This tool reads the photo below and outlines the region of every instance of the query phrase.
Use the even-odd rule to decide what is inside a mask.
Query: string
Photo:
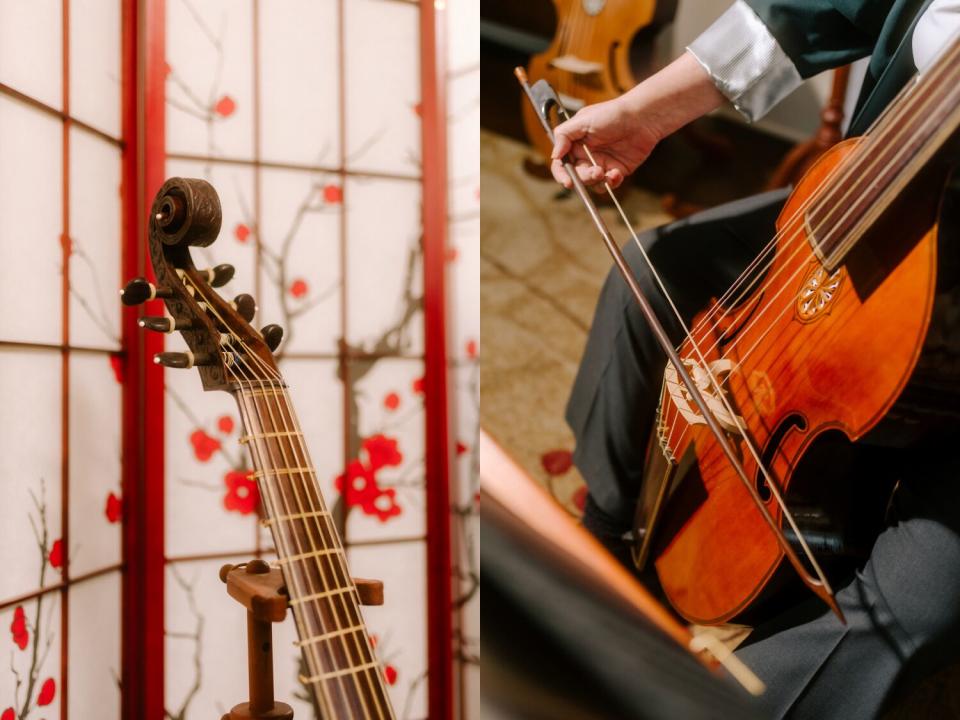
[[[268,507],[274,516],[278,516],[289,513],[284,509],[287,505],[281,494],[281,499],[279,503],[273,489],[267,482],[258,483],[261,489],[261,493],[268,502]],[[275,539],[279,551],[287,556],[291,556],[295,554],[290,548],[290,541],[282,532]],[[325,685],[321,690],[323,694],[316,699],[325,706],[325,715],[329,716],[332,712],[333,703]],[[294,617],[300,633],[303,638],[309,636],[305,618],[302,613],[294,612]],[[297,595],[306,595],[301,586],[300,578],[290,573],[286,580]],[[319,648],[312,647],[305,653],[308,659],[308,665],[311,658],[315,667],[322,668],[319,653]],[[249,420],[250,411],[245,402],[238,403],[246,427],[251,428],[254,424]],[[264,462],[259,446],[251,448],[251,452],[260,459],[260,467],[267,467],[268,463]],[[234,363],[247,364],[244,360],[238,359],[238,354],[234,353]],[[259,411],[255,406],[255,410],[259,416]],[[243,381],[239,381],[242,389]]]
[[[776,248],[779,239],[789,231],[794,222],[802,212],[815,202],[827,203],[836,192],[838,187],[842,187],[841,179],[847,179],[859,170],[862,158],[867,157],[868,169],[873,167],[873,160],[879,160],[883,157],[873,157],[866,150],[865,144],[856,148],[848,161],[841,163],[830,171],[820,183],[820,187],[827,190],[814,193],[802,203],[784,224],[784,230],[777,232],[761,253],[744,271],[706,316],[698,322],[696,329],[700,329],[716,312],[724,310],[721,320],[742,300],[748,290],[758,282],[772,263],[768,263],[763,272],[753,273],[759,259]],[[882,134],[873,139],[872,134],[875,130],[881,132],[880,124],[890,125],[906,114],[917,110],[908,103],[901,104],[902,100],[914,91],[918,84],[915,80],[902,88],[880,116],[865,130],[864,139],[871,137],[871,144],[885,138]],[[946,57],[957,48],[948,45],[941,59],[923,76],[930,84],[943,80],[938,76],[943,72],[949,72],[950,64],[945,62]],[[731,304],[725,306],[724,302],[736,287],[752,273],[752,280],[742,294]],[[842,204],[838,202],[830,208],[828,216]]]
[[[740,418],[734,411],[723,390],[720,382],[711,369],[696,340],[691,333],[659,274],[634,230],[608,182],[604,182],[604,186],[628,229],[655,281],[678,321],[693,350],[699,358],[702,370],[715,390],[717,399],[722,403],[727,412],[732,423],[737,429],[764,478],[772,495],[775,499],[825,590],[830,593],[829,583],[787,507],[779,490],[762,460],[753,440],[748,436]],[[592,165],[597,166],[598,164],[586,144],[581,144]]]
[[[766,311],[773,305],[773,301],[781,294],[790,287],[790,282],[807,268],[801,265],[793,274],[782,283],[778,291],[765,306],[761,309],[744,329],[740,331],[740,337],[732,341],[725,353],[734,347],[741,337],[745,336],[747,330],[755,325]],[[845,191],[842,197],[829,210],[823,222],[812,231],[815,237],[818,231],[831,224],[829,220],[835,209],[843,206],[843,201],[847,200],[850,193]],[[918,128],[908,128],[902,127],[893,138],[882,138],[889,143],[894,143],[906,129],[927,130],[938,123],[935,118],[929,121],[923,120]],[[776,278],[778,273],[783,271],[796,256],[800,252],[805,248],[807,244],[801,243],[799,247],[795,248],[780,269],[769,280]],[[928,104],[949,103],[951,99],[959,99],[954,97],[955,90],[950,92],[946,98],[931,98],[930,102],[923,103],[919,109],[924,109]],[[889,164],[898,160],[911,150],[905,143],[895,153]],[[795,239],[803,237],[802,226],[784,244],[784,248]],[[850,205],[839,219],[838,223],[846,220],[854,210],[854,206]],[[872,170],[874,163],[871,159],[867,164],[864,172]],[[869,156],[868,147],[864,146],[860,154]],[[746,309],[733,321],[734,325],[747,310]],[[710,352],[719,345],[719,340],[707,351]],[[877,161],[882,162],[884,157],[878,156]],[[856,163],[849,162],[840,164],[852,165]],[[851,190],[856,193],[856,187]],[[787,307],[793,306],[791,302]]]
[[[362,617],[357,606],[353,606],[354,612],[356,616],[356,620],[351,620],[349,610],[351,606],[343,598],[341,593],[336,593],[330,596],[332,605],[334,602],[333,598],[338,597],[340,608],[343,612],[342,614],[348,623],[355,623],[362,626]],[[364,715],[369,717],[369,712],[364,694],[360,691],[358,673],[350,673],[353,677],[353,681],[364,709]],[[267,400],[266,393],[266,387],[262,378],[257,378],[259,383],[264,394],[264,400],[267,405],[267,409],[271,419],[271,423],[272,427],[279,427],[273,415],[273,411],[270,404]],[[351,587],[355,594],[356,590],[353,585],[352,580],[348,572],[344,572],[341,579],[345,582],[342,586],[334,576],[333,584],[337,586],[337,589]],[[346,642],[345,636],[341,634],[337,636],[339,638],[341,647],[348,662],[352,662],[350,652]],[[364,661],[363,653],[356,637],[356,634],[351,632],[354,648],[357,652],[358,659],[362,665]],[[341,562],[341,570],[346,570],[342,556],[342,548],[339,548],[334,541],[328,544],[333,546],[335,556],[339,558]],[[293,490],[300,513],[304,514],[304,506],[298,490],[296,484],[293,484]],[[278,441],[279,450],[282,457],[284,466],[288,468],[293,467],[290,463],[282,444]],[[326,508],[323,503],[321,494],[317,493],[316,498],[319,502],[320,508],[315,507],[311,498],[310,506],[312,511],[319,509],[326,513]],[[326,572],[320,572],[319,576],[322,582],[327,582],[330,580],[324,580],[324,575],[333,576],[337,575],[335,569],[328,567]],[[322,530],[318,520],[313,516],[318,536],[326,544]],[[283,420],[284,432],[289,432],[289,427],[286,423],[286,419],[283,414],[282,408],[278,406],[278,410]],[[270,368],[263,363],[255,354],[250,354],[254,361],[261,365],[266,369],[271,372]],[[275,397],[277,385],[272,379],[268,381]],[[301,467],[307,467],[309,462],[308,458],[303,457]],[[375,657],[368,642],[368,649],[369,650],[371,662]],[[303,547],[296,533],[292,533],[296,536],[297,543],[302,551]],[[304,525],[308,532],[308,539],[309,539],[310,524],[305,521]],[[346,682],[344,675],[337,676],[341,683]],[[371,672],[373,668],[368,667],[363,670],[364,674]],[[270,449],[269,442],[266,442],[267,452],[272,456]],[[328,532],[328,536],[332,539],[336,537],[335,533]],[[258,415],[260,415],[259,407],[254,399],[254,407],[257,408]],[[379,706],[378,711],[382,717],[383,708]],[[331,654],[331,658],[336,665],[336,658]],[[315,590],[311,580],[311,591]],[[306,479],[301,472],[301,479]],[[323,517],[329,517],[328,513]],[[296,462],[301,462],[301,460],[296,460]],[[305,487],[310,484],[305,483]],[[318,568],[322,567],[318,563]],[[313,540],[308,541],[312,544]]]
[[[726,301],[739,286],[743,282],[752,276],[751,282],[742,294],[729,305],[735,306],[744,296],[749,289],[762,277],[762,273],[753,273],[761,258],[776,248],[779,237],[779,233],[773,236],[760,253],[737,278],[719,299],[717,304],[695,325],[694,331],[699,330],[706,322],[710,320],[713,314],[723,309],[727,305]],[[894,98],[883,111],[870,125],[864,133],[864,137],[879,127],[880,123],[888,120],[892,122],[895,116],[908,108],[900,105],[900,101],[914,89],[916,83],[909,83],[900,89]],[[841,164],[831,169],[821,183],[839,181],[838,174],[842,172],[849,174],[853,169],[847,165]],[[816,197],[811,194],[784,223],[784,228],[791,224],[809,204],[815,201]]]
[[[273,412],[267,399],[267,387],[266,383],[268,382],[272,392],[275,396],[277,385],[273,378],[265,382],[261,377],[255,380],[250,380],[251,386],[255,382],[259,383],[267,408],[271,418],[271,426],[275,428],[279,426],[273,416]],[[345,589],[350,586],[346,584],[343,585],[335,578],[336,572],[333,568],[328,568],[325,573],[323,566],[318,562],[317,566],[319,578],[322,583],[330,583],[334,589]],[[333,597],[338,597],[344,617],[347,623],[355,623],[359,624],[360,618],[358,617],[356,621],[350,619],[349,604],[345,604],[340,592],[329,596],[332,605],[334,603]],[[356,688],[359,698],[363,707],[364,716],[369,718],[369,711],[366,705],[364,694],[360,691],[359,680],[356,673],[347,673],[353,675],[353,683]],[[262,421],[263,417],[259,405],[256,401],[255,397],[243,395],[242,382],[241,383],[241,396],[245,401],[248,400],[252,401],[254,409],[258,417],[261,430],[265,429]],[[303,501],[295,484],[293,484],[293,491],[296,498],[297,507],[302,516],[305,514]],[[344,638],[343,635],[338,635],[346,660],[352,664],[351,654]],[[316,592],[317,588],[314,585],[312,579],[308,577],[307,581],[309,593],[301,596],[305,598],[309,597]],[[296,532],[292,532],[296,544],[298,549],[298,554],[302,554],[305,548],[299,536]],[[286,499],[286,493],[280,484],[280,494],[284,499],[285,514],[289,514],[290,503]],[[278,440],[278,444],[283,461],[283,466],[291,467],[285,453]],[[321,502],[319,508],[313,504],[312,499],[309,506],[312,513],[318,509],[326,513],[326,509]],[[331,659],[333,666],[337,665],[336,657],[332,654],[332,647],[327,647],[328,654]],[[346,679],[344,675],[340,675],[335,678],[340,680],[341,690],[345,690]],[[258,456],[262,458],[264,453],[259,446],[259,439],[256,439],[256,448]],[[270,448],[269,441],[264,443],[268,455],[273,458],[273,453]],[[313,541],[309,537],[309,524],[303,523],[308,532],[307,541],[313,546]],[[268,480],[266,475],[264,475],[262,484],[270,490]],[[334,610],[335,615],[332,619],[338,624],[340,615]],[[261,462],[264,467],[275,464],[272,459],[269,464]],[[357,647],[360,662],[363,662],[362,653],[359,653],[359,647]],[[322,665],[317,667],[317,671],[322,673],[323,670]],[[312,683],[317,684],[320,679],[327,680],[330,678],[320,678]],[[322,631],[326,629],[321,625],[319,629]],[[325,692],[327,687],[323,684],[322,688]],[[241,359],[241,362],[246,366],[246,361]],[[333,581],[329,580],[332,575],[334,577]],[[278,526],[278,532],[283,535]],[[287,555],[292,558],[292,553]],[[315,547],[309,547],[312,551]],[[324,591],[328,588],[320,588]],[[255,354],[250,356],[256,358]],[[335,545],[333,550],[337,550]],[[349,694],[343,697],[349,697]],[[319,495],[317,499],[321,499]],[[320,535],[322,539],[322,531]],[[319,559],[320,556],[315,556]],[[329,557],[325,555],[322,557]]]
[[[275,516],[289,515],[291,506],[286,498],[286,494],[281,486],[276,489],[279,493],[280,500],[278,504],[274,488],[270,484],[266,475],[262,475],[262,482],[258,483],[265,492],[270,501]],[[292,557],[296,554],[301,554],[304,549],[299,537],[295,532],[291,533],[297,548],[297,553],[292,552],[290,548],[290,540],[280,531],[279,544],[286,553],[287,557]],[[299,578],[295,577],[296,573],[291,570],[289,580],[301,597],[307,597],[313,590],[313,584],[311,579],[307,577],[307,592],[303,592]],[[244,358],[240,357],[239,353],[234,353],[235,361],[234,360],[235,370],[240,368],[238,363],[246,367],[249,372],[246,376],[252,388],[256,374],[251,369]],[[240,407],[246,416],[245,423],[248,428],[254,428],[253,423],[249,422],[250,410],[246,402],[248,398],[243,394],[243,380],[239,381],[241,400]],[[272,465],[272,461],[264,461],[263,452],[257,441],[251,449],[260,460],[260,466],[267,469]],[[311,647],[312,653],[306,653],[313,656],[316,662],[318,672],[322,672],[323,666],[320,661],[319,647]],[[261,410],[254,399],[253,405],[261,430],[263,427]],[[336,664],[336,659],[327,647],[328,654],[334,664]],[[326,686],[322,686],[322,690],[325,696],[329,697]],[[272,455],[267,443],[267,456]],[[352,706],[349,713],[353,718],[353,711]],[[304,632],[304,637],[309,637],[309,633]],[[279,504],[281,512],[276,512]],[[299,511],[303,512],[302,505]]]
[[[884,158],[882,154],[875,156],[868,152],[871,147],[882,140],[889,146],[909,129],[924,130],[937,123],[937,118],[927,121],[923,120],[918,128],[909,128],[905,126],[894,126],[896,131],[893,138],[881,135],[867,139],[852,152],[857,153],[851,161],[839,163],[847,177],[859,168],[865,173],[872,169],[876,162],[883,162]],[[747,334],[750,329],[755,326],[773,305],[775,300],[789,288],[793,280],[808,268],[806,264],[801,264],[780,286],[780,288],[765,306],[759,310],[720,356],[725,358]],[[935,93],[931,93],[930,97],[922,101],[919,108],[907,106],[899,109],[888,117],[880,116],[891,123],[899,116],[909,111],[919,112],[932,103],[948,103],[953,96],[950,92],[946,98],[935,98]],[[777,321],[793,306],[793,297],[771,322],[770,326],[744,355],[737,360],[738,364],[742,364],[776,325]],[[842,197],[834,204],[830,206],[823,222],[813,231],[813,235],[830,223],[829,219],[837,208],[841,208],[851,191],[844,188]],[[777,235],[786,235],[791,224],[796,232],[783,243],[783,250],[798,237],[804,238],[803,227],[797,228],[793,222],[799,214],[798,210],[785,225],[785,230]],[[781,269],[767,280],[767,284],[772,284],[772,280],[807,246],[802,242],[782,264]],[[910,149],[905,144],[895,150],[893,158],[888,161],[888,165],[898,160]],[[814,199],[826,201],[835,193],[834,188],[839,184],[839,180],[828,188],[829,192],[816,195]],[[948,66],[943,63],[936,65],[930,77],[931,84],[937,79],[939,71]],[[749,307],[743,309],[731,324],[734,325],[748,312],[754,311]],[[850,205],[838,221],[844,221],[854,210],[855,205]],[[821,185],[831,180],[832,176],[841,172],[838,168],[833,172],[829,173]],[[706,352],[711,353],[721,342],[722,338],[716,341]],[[868,158],[865,169],[859,167],[864,164],[858,161],[862,155]],[[681,442],[689,426],[686,426],[677,442]],[[867,132],[869,133],[879,122],[879,117]],[[728,314],[729,310],[717,320],[721,320]],[[672,442],[673,429],[671,426],[670,437]],[[911,89],[917,85],[912,84],[907,88]],[[857,192],[855,186],[851,192]],[[757,281],[756,276],[751,285]],[[718,327],[714,323],[713,330]],[[813,202],[814,196],[809,201]]]
[[[340,580],[335,580],[338,584],[342,581],[342,587],[351,587],[356,595],[356,589],[346,564],[345,556],[322,496],[310,482],[304,482],[305,488],[315,491],[307,495],[314,495],[320,510],[324,513],[322,517],[327,518],[326,527],[326,540],[320,521],[314,515],[313,519],[318,535],[322,541],[337,550],[333,556],[339,564]],[[352,636],[354,648],[357,652],[358,658],[363,662],[363,651],[357,637],[358,632],[362,632],[366,641],[366,649],[371,662],[375,661],[376,655],[365,629],[362,615],[358,604],[351,605],[345,601],[342,594],[338,594],[340,608],[347,622],[356,624],[358,630],[347,633]],[[287,423],[288,416],[297,429],[298,434],[302,439],[302,431],[296,418],[293,414],[289,396],[286,390],[281,385],[280,389],[287,403],[288,413],[284,413],[283,406],[278,404],[278,411],[283,423],[284,432],[290,437],[290,427]],[[369,667],[363,670],[366,680],[370,680],[369,673],[373,673],[379,684],[379,693],[373,693],[377,701],[378,711],[381,715],[384,709],[380,705],[380,699],[387,699],[380,679],[379,668]],[[291,449],[295,463],[299,463],[299,467],[312,467],[306,449],[301,438],[299,457],[296,446],[291,440]],[[276,375],[257,355],[251,353],[250,357],[270,373]],[[340,635],[341,644],[348,659],[350,655],[343,635]],[[285,464],[290,464],[281,444],[280,448]],[[293,488],[299,505],[302,503],[295,484]],[[271,416],[271,421],[275,426],[276,422],[268,403],[268,410]],[[328,568],[331,574],[336,574],[335,568]],[[308,480],[301,471],[301,480]],[[354,619],[351,619],[351,610],[353,610]],[[354,673],[355,683],[359,680]],[[309,524],[305,524],[309,533]],[[276,386],[271,382],[272,387]]]
[[[748,333],[774,305],[777,298],[790,288],[793,281],[809,268],[808,264],[800,264],[796,270],[781,284],[779,289],[743,328],[738,331],[738,337],[731,342],[721,355],[721,357],[728,357],[732,351]],[[791,294],[789,300],[747,352],[737,358],[737,365],[742,366],[753,352],[775,327],[777,323],[794,304],[794,298]],[[795,249],[783,264],[786,268],[796,255],[805,248],[805,243]],[[751,308],[745,308],[730,324],[735,325]],[[719,345],[722,339],[718,339],[706,352],[710,353]],[[688,428],[685,426],[677,443],[681,442]],[[852,210],[848,210],[840,220],[844,220]],[[802,231],[798,231],[794,236],[803,236]],[[894,159],[898,158],[901,153],[897,152]],[[785,248],[793,238],[784,244]],[[776,277],[776,273],[769,279],[771,280]],[[921,125],[921,129],[925,126]]]
[[[270,404],[267,400],[267,396],[266,383],[268,382],[273,393],[276,397],[276,390],[278,386],[276,381],[280,380],[279,375],[271,368],[262,361],[256,354],[249,351],[249,349],[241,339],[231,333],[230,337],[234,340],[246,351],[246,355],[254,360],[269,375],[274,375],[266,381],[255,372],[247,363],[242,354],[238,353],[234,353],[236,360],[233,368],[239,367],[236,363],[241,363],[248,370],[250,374],[246,376],[250,384],[259,383],[261,389],[264,394],[264,401],[267,405],[267,409],[271,419],[271,423],[273,427],[279,427],[273,415],[273,411]],[[329,526],[329,515],[323,502],[322,496],[319,492],[315,492],[316,499],[319,503],[319,507],[313,506],[313,500],[310,501],[311,511],[320,510],[325,514],[322,516],[328,518],[328,530],[327,535],[333,542],[327,543],[324,539],[324,534],[318,518],[315,515],[311,516],[318,536],[323,542],[329,545],[335,550],[334,555],[339,561],[341,574],[345,585],[340,585],[340,582],[334,578],[334,584],[345,589],[348,587],[352,589],[355,595],[356,590],[351,577],[346,567],[342,546],[340,546],[337,534]],[[342,611],[342,616],[350,623],[355,622],[349,618],[351,607],[356,618],[356,624],[362,627],[360,632],[363,632],[363,620],[358,606],[347,603],[343,597],[343,593],[336,593],[330,596],[331,600],[331,604],[335,604],[332,598],[337,597]],[[245,400],[252,400],[254,410],[258,417],[259,424],[263,430],[263,416],[259,406],[254,398],[243,395],[243,381],[240,381],[241,393],[241,397]],[[369,711],[366,705],[366,699],[363,693],[359,691],[359,679],[357,673],[349,673],[353,678],[360,699],[364,709],[365,716],[369,718]],[[271,502],[275,508],[278,504],[265,474],[261,484],[266,490]],[[304,515],[304,506],[298,490],[295,483],[291,483],[296,500],[299,512]],[[337,574],[335,568],[331,567],[326,568],[327,572],[323,571],[322,566],[318,563],[319,576],[322,581],[325,575],[329,577]],[[362,664],[363,661],[363,653],[360,645],[356,637],[356,633],[352,632],[348,634],[353,635],[353,645]],[[350,662],[351,654],[346,643],[346,638],[342,634],[338,636],[347,661]],[[286,469],[292,468],[286,455],[286,451],[279,439],[277,443]],[[289,514],[290,505],[286,499],[286,494],[280,485],[280,495],[283,500],[280,504],[286,508],[284,514]],[[308,656],[312,654],[319,661],[316,644],[305,645],[301,644],[301,648],[308,648]],[[276,522],[281,545],[289,546],[289,542],[280,529]],[[367,636],[367,650],[370,656],[372,662],[376,659],[372,646]],[[283,421],[284,432],[289,432],[289,427],[281,408],[277,406]],[[226,327],[223,319],[211,305],[207,302],[208,307],[221,323]],[[377,705],[380,706],[380,697],[386,698],[381,683],[379,697],[376,692],[372,693],[377,699]],[[293,533],[300,554],[304,548],[297,533]],[[372,672],[378,668],[367,667],[363,671],[366,680],[369,680],[368,673]],[[263,458],[263,453],[259,446],[259,438],[255,444],[258,457]],[[303,452],[302,457],[303,467],[307,467],[310,461]],[[267,455],[273,458],[273,453],[270,448],[269,442],[265,442]],[[308,533],[308,540],[310,535],[310,522],[304,522],[304,526]],[[308,578],[308,585],[310,585],[310,594],[314,593],[312,578]],[[329,651],[333,649],[328,647],[328,652],[334,665],[336,665],[336,658]],[[343,687],[342,683],[346,682],[344,675],[340,675],[335,678],[340,680],[342,689]],[[322,675],[323,668],[318,661],[317,671]],[[303,472],[299,472],[300,479],[306,481],[307,479]],[[195,290],[203,297],[201,290],[194,285]],[[378,706],[378,711],[382,717],[383,712],[383,708]],[[304,484],[306,488],[315,489],[311,488],[310,483],[306,482]],[[295,448],[291,441],[291,448],[296,456]],[[285,398],[288,398],[285,390],[281,389]],[[375,676],[379,682],[379,673],[376,673]],[[304,593],[301,597],[307,597],[308,593]],[[305,638],[309,637],[308,633],[304,633]],[[288,558],[294,554],[288,552]],[[291,414],[291,418],[295,423],[296,421]],[[320,676],[319,680],[327,680]],[[326,687],[322,686],[325,693],[326,693]],[[265,468],[267,463],[261,463]],[[241,406],[246,409],[245,403]],[[249,416],[249,411],[247,408],[247,413]],[[291,479],[294,473],[291,473]],[[310,650],[314,650],[311,654]],[[250,378],[252,374],[253,379]]]

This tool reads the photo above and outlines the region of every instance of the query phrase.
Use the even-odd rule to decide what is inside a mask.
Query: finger
[[[551,171],[554,178],[557,182],[561,184],[564,188],[569,189],[573,186],[570,178],[563,166],[562,162],[558,159],[554,159],[551,163]]]
[[[604,174],[603,169],[588,162],[579,162],[576,166],[577,173],[586,186],[590,187],[602,182],[604,178]]]
[[[587,134],[586,125],[584,121],[580,120],[575,116],[557,126],[554,130],[555,143],[550,157],[555,159],[564,157],[571,149],[575,141],[582,140]]]
[[[618,188],[622,183],[624,179],[623,173],[617,168],[612,168],[605,173],[605,181],[609,184],[612,189]]]

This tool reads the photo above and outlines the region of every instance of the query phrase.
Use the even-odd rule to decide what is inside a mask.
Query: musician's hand
[[[572,118],[556,127],[551,167],[554,178],[567,189],[573,185],[560,160],[569,153],[578,174],[587,186],[594,186],[604,182],[615,188],[647,158],[659,140],[691,121],[720,106],[725,100],[701,65],[688,51],[678,59],[619,98],[585,107]],[[594,167],[587,156],[584,145],[590,149],[599,167]]]
[[[660,138],[653,127],[648,126],[643,113],[637,111],[631,106],[629,93],[615,99],[585,107],[572,118],[555,128],[555,143],[552,153],[551,170],[555,179],[568,189],[572,187],[572,183],[560,160],[569,153],[578,174],[588,187],[606,182],[614,189],[646,159]],[[593,165],[587,155],[584,145],[589,148],[598,166]]]

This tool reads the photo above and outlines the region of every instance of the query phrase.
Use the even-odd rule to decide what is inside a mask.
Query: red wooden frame
[[[425,374],[427,542],[428,717],[434,720],[453,718],[453,645],[450,470],[447,377],[446,300],[447,168],[446,133],[447,129],[444,1],[440,0],[420,0],[420,41],[423,185],[422,190],[425,339]]]
[[[122,670],[122,716],[127,720],[162,720],[164,713],[164,450],[163,442],[164,405],[162,368],[149,361],[154,353],[162,350],[163,340],[159,333],[144,333],[137,325],[139,308],[125,308],[122,317],[122,336],[125,349],[123,399],[123,454],[124,554]],[[164,80],[164,0],[124,0],[122,27],[122,127],[126,142],[123,158],[123,269],[126,277],[149,276],[145,221],[153,196],[164,178]]]
[[[70,300],[70,249],[71,245],[70,216],[70,130],[71,126],[70,109],[70,7],[69,0],[63,0],[61,8],[62,93],[61,100],[64,117],[62,124],[62,203],[61,208],[62,220],[61,251],[62,255],[61,294],[62,331],[61,340],[61,541],[69,550],[70,544],[69,520],[70,474],[69,450],[70,446]],[[67,711],[69,704],[69,601],[70,566],[69,557],[60,570],[64,584],[60,594],[61,605],[60,642],[60,720],[67,720]]]

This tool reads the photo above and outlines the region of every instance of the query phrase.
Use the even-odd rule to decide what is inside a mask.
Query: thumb
[[[551,155],[552,159],[558,159],[563,157],[570,152],[574,141],[581,140],[585,138],[588,134],[586,122],[576,116],[558,125],[554,130],[555,143]]]

